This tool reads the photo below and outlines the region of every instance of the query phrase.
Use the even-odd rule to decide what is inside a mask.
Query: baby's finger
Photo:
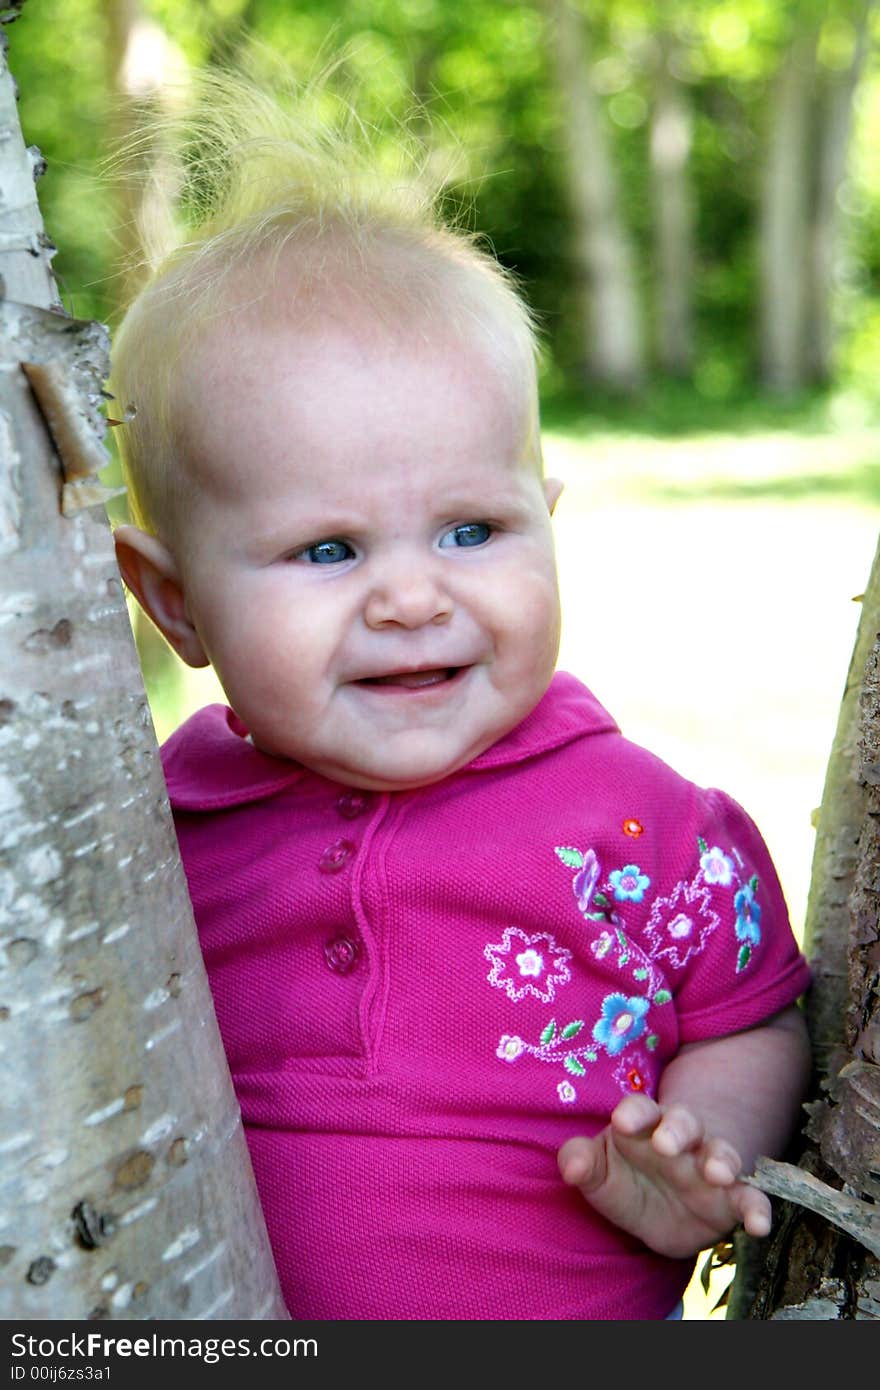
[[[618,1134],[631,1138],[650,1135],[660,1121],[662,1114],[659,1104],[647,1095],[634,1093],[624,1097],[617,1105],[611,1115],[611,1125]]]
[[[568,1140],[560,1147],[557,1157],[560,1173],[566,1183],[589,1191],[598,1186],[604,1181],[607,1174],[604,1145],[585,1137],[575,1137]]]
[[[706,1144],[701,1166],[704,1178],[712,1186],[729,1186],[735,1181],[742,1167],[740,1155],[726,1140],[714,1138]]]
[[[662,1118],[655,1130],[652,1139],[653,1146],[657,1152],[665,1156],[674,1157],[696,1148],[703,1142],[704,1134],[702,1122],[689,1110],[682,1106],[673,1105],[663,1112]]]
[[[734,1190],[735,1196],[735,1203],[739,1211],[740,1220],[747,1234],[759,1238],[767,1236],[770,1232],[772,1223],[772,1208],[769,1198],[759,1189],[741,1182]]]

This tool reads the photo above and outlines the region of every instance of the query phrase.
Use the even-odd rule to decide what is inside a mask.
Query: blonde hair
[[[465,338],[480,335],[520,396],[537,452],[536,339],[533,320],[513,278],[474,235],[440,213],[445,180],[434,171],[421,130],[417,143],[398,125],[390,142],[358,121],[350,102],[332,95],[326,77],[304,86],[268,91],[244,75],[212,72],[199,77],[193,114],[154,124],[146,139],[173,145],[180,171],[176,189],[158,188],[163,213],[157,220],[171,231],[164,245],[150,247],[145,280],[115,333],[110,388],[128,422],[116,430],[133,522],[148,531],[168,535],[186,495],[186,473],[179,463],[175,424],[185,386],[185,362],[198,335],[211,326],[230,327],[237,313],[270,300],[273,312],[294,313],[302,323],[329,307],[366,309],[381,328],[403,325],[428,340],[441,328]]]

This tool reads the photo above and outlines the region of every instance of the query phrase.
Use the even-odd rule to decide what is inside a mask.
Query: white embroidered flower
[[[511,1001],[518,1002],[530,996],[547,1003],[553,1002],[557,988],[571,982],[569,963],[572,955],[571,951],[559,945],[551,934],[544,932],[528,935],[519,927],[509,927],[504,930],[502,941],[485,945],[484,956],[492,966],[486,978],[492,986],[503,990]]]
[[[557,1087],[557,1093],[561,1102],[565,1104],[570,1104],[576,1100],[576,1092],[574,1087],[568,1080],[562,1080]]]
[[[657,963],[662,959],[678,969],[704,950],[710,937],[722,920],[712,906],[712,896],[709,889],[701,886],[699,876],[692,882],[679,881],[668,896],[656,898],[645,928],[651,959]]]
[[[692,933],[694,926],[692,919],[683,913],[678,913],[668,924],[666,928],[668,936],[674,939],[685,939]]]
[[[597,959],[603,959],[608,953],[614,942],[614,937],[608,931],[602,931],[599,937],[591,943],[591,949]]]
[[[733,861],[717,846],[713,846],[700,856],[700,865],[703,872],[705,882],[715,885],[728,886],[732,881],[734,869]]]
[[[517,1059],[525,1049],[525,1042],[517,1035],[503,1035],[500,1040],[496,1055],[503,1060],[511,1062]]]
[[[543,957],[536,951],[530,948],[515,957],[521,975],[537,978],[542,974],[544,966]]]

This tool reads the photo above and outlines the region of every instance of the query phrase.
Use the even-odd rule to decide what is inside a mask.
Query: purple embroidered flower
[[[710,890],[699,885],[699,879],[692,883],[680,881],[669,895],[655,900],[645,930],[652,959],[665,958],[675,968],[682,968],[690,958],[702,952],[710,936],[720,923],[720,915],[712,908]]]
[[[599,879],[601,871],[594,851],[590,849],[584,853],[582,866],[575,875],[573,881],[573,888],[580,911],[585,914],[590,911],[593,894]]]
[[[733,860],[728,856],[717,846],[713,846],[700,856],[700,864],[705,882],[712,885],[729,886],[733,879],[734,867]]]
[[[650,1000],[638,996],[629,997],[617,993],[606,996],[602,1004],[602,1017],[593,1027],[593,1038],[604,1045],[609,1054],[613,1056],[621,1052],[625,1046],[639,1038],[647,1027],[645,1017],[650,1006]]]
[[[496,1054],[499,1058],[508,1062],[515,1061],[525,1050],[526,1045],[521,1037],[514,1035],[502,1035]]]
[[[570,1104],[576,1100],[576,1092],[574,1087],[568,1080],[562,1080],[557,1087],[557,1093],[560,1100],[563,1104]]]
[[[736,936],[739,940],[758,945],[761,939],[760,923],[761,915],[761,908],[756,899],[756,882],[753,880],[741,888],[734,897],[734,905],[737,915],[735,925]]]
[[[641,902],[651,881],[648,875],[643,874],[637,865],[629,864],[620,869],[612,871],[609,875],[609,880],[614,890],[615,900]]]
[[[493,966],[486,978],[490,984],[505,991],[509,999],[515,1002],[532,995],[546,1004],[554,999],[557,986],[566,985],[571,979],[568,963],[571,958],[571,952],[557,944],[552,935],[542,932],[530,936],[517,927],[509,927],[504,930],[502,942],[485,946],[484,954]]]

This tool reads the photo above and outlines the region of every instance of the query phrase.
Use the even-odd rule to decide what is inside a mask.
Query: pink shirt
[[[701,790],[624,737],[594,697],[570,676],[559,674],[528,719],[461,771],[432,786],[397,794],[356,792],[255,750],[232,712],[216,705],[197,713],[164,745],[164,766],[206,965],[285,1297],[295,1319],[645,1319],[666,1317],[686,1285],[694,1262],[667,1260],[598,1218],[557,1173],[556,1152],[567,1136],[598,1131],[628,1089],[656,1092],[659,1073],[681,1044],[752,1027],[795,1000],[809,982],[767,850],[748,816],[722,792]]]

